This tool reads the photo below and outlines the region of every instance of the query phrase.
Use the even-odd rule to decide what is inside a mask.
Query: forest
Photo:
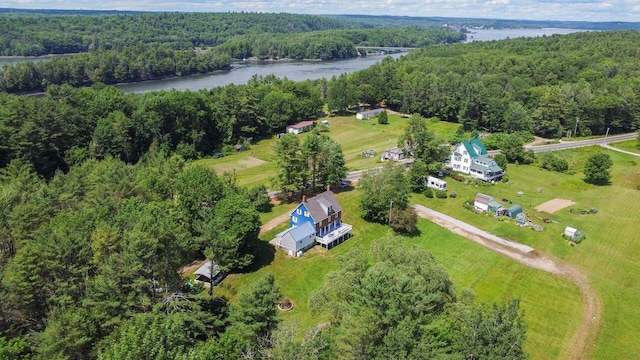
[[[33,56],[53,54],[67,54],[47,61],[6,64],[0,71],[0,91],[19,94],[45,91],[48,85],[70,84],[74,86],[86,86],[96,83],[113,84],[206,73],[230,68],[231,59],[307,59],[322,60],[350,58],[367,53],[357,51],[356,46],[421,47],[439,43],[454,43],[464,39],[465,35],[446,28],[428,29],[414,27],[400,29],[378,28],[309,15],[240,13],[190,13],[140,13],[116,15],[68,15],[46,16],[36,13],[20,14],[10,13],[3,15],[0,11],[0,56]]]
[[[418,113],[426,117],[437,117],[441,120],[463,124],[466,131],[475,129],[493,132],[509,132],[524,131],[545,137],[558,138],[575,129],[580,136],[604,135],[609,128],[612,133],[633,131],[640,128],[640,61],[637,44],[640,40],[640,31],[608,31],[514,39],[466,44],[436,45],[413,51],[396,61],[385,59],[380,63],[362,71],[337,78],[329,84],[329,89],[344,96],[336,98],[336,103],[329,102],[330,109],[345,109],[363,102],[373,104],[384,101],[390,108],[406,113]]]
[[[139,95],[124,94],[119,90],[99,84],[89,88],[74,89],[71,85],[51,85],[43,97],[27,97],[0,93],[0,167],[4,167],[14,159],[21,159],[33,165],[38,174],[50,179],[57,169],[66,171],[70,165],[88,157],[101,158],[112,156],[134,164],[153,145],[190,159],[208,156],[243,142],[250,137],[264,137],[282,131],[286,125],[313,118],[327,105],[332,111],[345,111],[361,104],[385,103],[391,109],[463,124],[465,129],[498,132],[527,132],[556,139],[574,129],[582,136],[637,130],[640,126],[640,111],[637,99],[640,95],[640,64],[637,55],[638,31],[581,33],[571,35],[452,45],[438,45],[415,50],[395,61],[389,58],[365,70],[328,80],[295,82],[270,76],[254,79],[243,85],[233,85],[200,92],[162,92]]]
[[[258,257],[268,253],[259,239],[260,213],[269,209],[265,185],[247,189],[237,185],[232,173],[219,175],[203,167],[189,165],[188,160],[234,151],[233,146],[282,132],[286,125],[317,117],[327,106],[330,111],[350,114],[362,104],[384,104],[391,109],[462,124],[465,129],[508,133],[525,132],[556,138],[575,128],[581,136],[637,130],[640,125],[640,59],[638,55],[639,32],[613,31],[465,44],[432,44],[395,60],[388,58],[366,70],[325,80],[298,82],[272,77],[254,77],[248,83],[195,92],[166,91],[132,95],[102,84],[132,74],[142,75],[183,62],[185,69],[227,62],[231,55],[189,55],[178,47],[143,44],[132,45],[158,62],[133,56],[128,46],[104,47],[79,56],[94,61],[117,62],[121,54],[130,54],[143,67],[115,67],[97,74],[85,71],[77,83],[47,83],[42,97],[0,94],[0,299],[0,359],[116,359],[128,357],[160,359],[319,358],[527,358],[521,349],[527,332],[517,300],[501,305],[476,305],[469,290],[456,291],[445,270],[428,254],[386,237],[374,245],[385,258],[363,259],[355,252],[341,259],[339,269],[329,274],[311,298],[311,309],[332,321],[322,329],[299,329],[293,324],[279,323],[275,305],[282,297],[272,276],[266,275],[238,297],[237,305],[184,283],[180,269],[195,259],[214,255],[227,272],[252,271]],[[351,37],[370,33],[364,30],[338,30]],[[68,70],[82,73],[83,61]],[[324,139],[324,148],[340,149]],[[381,36],[389,33],[370,29]]]

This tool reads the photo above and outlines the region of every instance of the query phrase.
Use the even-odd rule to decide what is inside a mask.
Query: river
[[[142,93],[163,90],[192,90],[209,89],[230,84],[245,84],[253,75],[264,76],[272,74],[280,78],[286,78],[296,81],[312,80],[337,76],[367,68],[383,59],[384,55],[371,55],[366,57],[343,60],[327,61],[242,61],[234,62],[230,71],[221,71],[210,74],[189,76],[142,82],[116,85],[126,93]],[[498,40],[509,38],[524,37],[532,37],[556,34],[567,34],[586,30],[557,28],[544,28],[539,29],[470,29],[466,42]],[[6,63],[13,63],[21,61],[40,61],[47,60],[46,56],[35,58],[0,58],[0,67]],[[394,58],[402,57],[402,53],[387,55]]]
[[[329,79],[333,76],[338,76],[344,73],[349,73],[366,68],[382,60],[384,55],[371,55],[365,57],[342,60],[326,61],[288,61],[284,60],[278,61],[241,61],[232,63],[232,69],[228,71],[222,71],[211,74],[191,76],[118,85],[116,86],[126,93],[142,93],[151,91],[176,89],[177,90],[190,90],[209,89],[230,84],[245,84],[253,75],[264,76],[272,74],[278,77],[296,81],[312,80],[324,78]],[[401,53],[387,55],[397,59]]]

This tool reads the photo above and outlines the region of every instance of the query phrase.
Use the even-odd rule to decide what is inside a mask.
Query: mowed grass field
[[[449,179],[448,183],[450,191],[457,191],[458,199],[428,199],[421,195],[414,195],[415,201],[446,213],[496,234],[528,245],[568,261],[582,270],[589,278],[603,304],[603,312],[600,331],[592,352],[593,359],[625,359],[638,358],[640,353],[640,306],[640,284],[638,277],[640,266],[640,191],[636,189],[640,182],[640,168],[637,157],[595,147],[563,151],[557,153],[575,167],[575,174],[564,174],[543,170],[533,166],[517,166],[510,164],[507,171],[511,185],[500,183],[494,186],[480,187],[459,183]],[[537,232],[507,223],[496,221],[491,217],[461,210],[462,202],[473,197],[478,191],[492,196],[499,201],[504,198],[521,205],[534,221],[544,226],[545,231]],[[582,167],[588,155],[603,151],[610,155],[614,162],[611,185],[601,186],[590,185],[583,181]],[[575,205],[550,214],[536,211],[533,207],[555,198],[561,198],[575,201]],[[560,236],[565,226],[571,226],[585,232],[588,237],[581,244],[571,248]],[[569,212],[570,207],[578,209],[598,209],[597,214],[580,215]],[[544,224],[535,217],[549,217],[554,223]],[[520,197],[516,196],[519,191],[524,194]]]
[[[404,133],[404,129],[408,119],[395,115],[389,115],[389,124],[381,125],[377,123],[377,119],[363,120],[358,120],[353,116],[338,116],[319,119],[318,123],[323,120],[328,120],[330,132],[322,133],[329,136],[341,145],[349,171],[353,171],[367,169],[381,165],[380,156],[386,149],[397,146],[399,137]],[[265,184],[272,189],[271,179],[276,175],[277,171],[273,161],[274,151],[273,147],[276,137],[269,139],[264,139],[253,144],[249,150],[221,158],[215,159],[202,159],[193,163],[206,166],[221,174],[225,171],[235,173],[239,185],[246,186]],[[460,125],[437,121],[429,121],[429,127],[445,141],[452,136]],[[360,152],[374,150],[376,155],[369,158],[363,158]],[[299,134],[301,142],[307,137],[308,133]]]
[[[534,166],[509,164],[507,172],[511,183],[477,187],[448,179],[450,190],[459,193],[456,199],[429,199],[421,195],[413,195],[413,201],[431,207],[496,234],[528,245],[574,264],[588,276],[602,302],[603,311],[600,329],[591,354],[593,359],[620,359],[637,358],[640,353],[640,306],[640,283],[638,279],[640,260],[640,228],[637,221],[640,216],[640,168],[637,157],[593,147],[556,153],[569,162],[572,170],[565,174],[542,170]],[[563,358],[582,314],[582,300],[577,288],[568,282],[540,271],[529,269],[457,236],[425,220],[420,220],[421,236],[405,240],[431,251],[449,272],[458,289],[469,287],[473,289],[479,302],[500,302],[512,297],[520,297],[529,327],[526,348],[533,359]],[[354,225],[355,237],[328,252],[322,249],[314,249],[299,259],[288,258],[282,251],[265,254],[257,271],[232,275],[216,290],[235,301],[237,294],[267,272],[273,272],[284,294],[292,298],[296,306],[292,312],[283,314],[283,319],[293,321],[303,326],[311,326],[327,320],[310,314],[307,303],[310,295],[321,283],[325,274],[336,269],[336,258],[354,248],[368,253],[372,240],[386,236],[387,228],[360,220],[358,189],[337,194],[345,210],[345,221]],[[326,133],[341,144],[350,171],[379,166],[379,154],[389,147],[396,146],[398,137],[403,133],[406,119],[391,114],[389,125],[378,125],[376,120],[356,120],[354,116],[329,118],[331,131]],[[225,171],[235,172],[239,185],[269,184],[276,171],[272,161],[274,138],[257,142],[249,151],[218,159],[208,159],[197,161],[221,173]],[[461,205],[478,192],[494,196],[498,200],[505,198],[521,205],[534,221],[543,225],[545,231],[537,232],[464,210]],[[614,161],[612,183],[603,187],[583,182],[582,168],[587,156],[600,151],[608,152]],[[536,206],[556,197],[574,201],[576,209],[599,209],[597,214],[579,215],[571,213],[566,208],[551,214],[534,211]],[[587,234],[587,240],[572,248],[560,236],[565,226],[576,227]],[[450,139],[459,125],[440,122],[430,122],[429,126],[443,139]],[[260,216],[263,223],[289,210],[296,204],[285,204],[274,207],[274,212]],[[286,223],[263,236],[266,242],[286,227]],[[374,149],[378,155],[372,158],[361,158],[360,151]],[[544,216],[554,221],[548,224],[541,223]]]
[[[469,287],[476,293],[478,303],[504,302],[512,298],[519,298],[529,327],[526,349],[534,359],[563,358],[566,344],[573,334],[582,312],[581,296],[577,288],[568,281],[543,272],[527,268],[514,261],[503,257],[456,235],[428,221],[419,219],[420,236],[405,238],[407,242],[431,251],[448,271],[458,290]],[[324,317],[311,315],[308,306],[309,295],[321,285],[324,277],[328,272],[337,269],[336,259],[354,249],[369,254],[372,241],[387,236],[387,227],[368,223],[360,218],[358,189],[336,194],[343,207],[345,222],[352,224],[354,237],[329,251],[316,247],[300,258],[289,258],[282,250],[264,254],[265,261],[260,269],[250,273],[230,275],[216,290],[219,295],[226,295],[233,301],[257,279],[267,273],[273,273],[284,295],[290,297],[295,304],[294,311],[282,314],[283,321],[292,321],[304,327],[310,327],[326,321]],[[286,223],[263,236],[264,242],[272,239],[276,233],[286,228]],[[283,205],[273,210],[281,212],[287,210],[288,206]]]
[[[613,143],[609,144],[610,146],[624,150],[640,154],[640,148],[639,150],[637,146],[639,141],[635,140],[631,140],[633,141],[626,141],[617,143]]]

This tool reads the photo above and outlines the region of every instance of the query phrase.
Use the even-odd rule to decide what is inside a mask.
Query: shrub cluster
[[[569,167],[568,162],[565,160],[552,153],[545,153],[540,156],[540,162],[539,166],[544,169],[552,171],[563,172],[567,171]]]

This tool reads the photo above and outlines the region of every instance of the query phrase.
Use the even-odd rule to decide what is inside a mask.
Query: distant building
[[[381,161],[399,161],[404,159],[405,157],[404,151],[400,148],[398,147],[394,147],[386,150],[381,156]]]
[[[298,134],[311,130],[313,127],[314,122],[312,121],[303,121],[296,124],[287,126],[286,128],[286,132],[296,134]]]
[[[357,112],[356,114],[356,118],[361,120],[362,119],[369,119],[373,117],[377,116],[382,112],[386,110],[384,108],[380,108],[378,109],[374,109],[366,111]]]

